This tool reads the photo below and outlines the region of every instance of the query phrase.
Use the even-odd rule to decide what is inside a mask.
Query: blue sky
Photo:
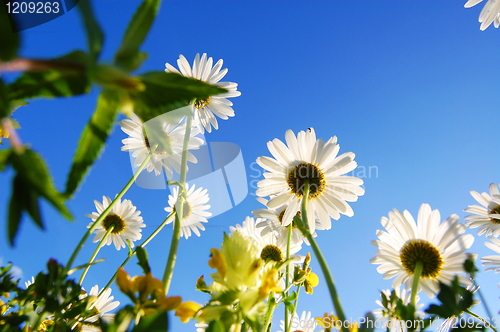
[[[163,70],[165,62],[174,64],[180,53],[192,61],[196,53],[207,53],[216,60],[222,58],[229,71],[224,80],[237,82],[242,95],[233,99],[236,117],[220,122],[220,129],[206,136],[210,142],[231,142],[240,146],[246,167],[249,193],[246,199],[232,210],[210,219],[202,236],[181,240],[171,293],[202,303],[209,298],[194,290],[196,278],[213,272],[207,265],[210,248],[220,246],[222,234],[261,205],[255,201],[255,181],[261,174],[255,164],[256,157],[270,155],[265,144],[275,138],[283,139],[286,129],[298,131],[313,127],[322,139],[337,135],[342,152],[354,151],[359,167],[353,174],[364,178],[366,194],[352,205],[355,215],[335,221],[331,230],[319,232],[317,239],[331,267],[347,316],[354,319],[375,308],[380,290],[391,287],[368,261],[376,250],[371,244],[382,217],[394,208],[407,209],[415,216],[421,203],[429,203],[433,209],[440,209],[442,220],[455,212],[463,219],[467,205],[477,204],[468,191],[487,191],[491,182],[499,183],[498,94],[500,68],[496,65],[500,48],[500,31],[491,27],[481,33],[477,20],[481,6],[465,10],[462,1],[291,1],[165,1],[143,49],[150,54],[140,71]],[[25,218],[15,249],[7,246],[5,225],[0,228],[0,258],[21,267],[24,281],[42,269],[50,256],[65,263],[90,220],[83,215],[94,211],[93,200],[117,194],[132,174],[127,154],[120,151],[125,134],[116,126],[105,150],[74,199],[68,202],[76,221],[64,221],[48,206],[42,206],[47,230],[41,231]],[[58,187],[62,189],[81,130],[93,111],[98,89],[94,89],[90,95],[58,100],[37,100],[17,111],[14,116],[21,124],[20,137],[46,159]],[[57,57],[76,48],[85,49],[86,45],[78,13],[74,10],[53,21],[22,32],[22,57]],[[120,43],[123,32],[139,1],[94,1],[96,15],[106,34],[103,59],[109,61]],[[147,228],[142,232],[147,236],[164,218],[168,191],[142,189],[135,186],[126,195],[142,212]],[[108,260],[92,269],[83,285],[88,289],[97,283],[103,287],[126,253],[111,246],[103,248],[99,257]],[[168,252],[171,230],[168,226],[147,248],[153,264],[153,273],[161,279]],[[313,295],[301,295],[299,311],[308,310],[318,317],[332,310],[325,283],[321,282]],[[500,309],[498,275],[488,271],[477,276],[494,314]],[[0,215],[6,216],[11,172],[0,175]],[[495,254],[483,245],[485,237],[477,237],[471,250],[482,256]],[[94,244],[88,242],[76,263],[85,263],[94,248]],[[132,274],[140,272],[133,262],[126,269]],[[321,277],[321,272],[314,261],[313,266]],[[123,299],[115,288],[113,294]]]

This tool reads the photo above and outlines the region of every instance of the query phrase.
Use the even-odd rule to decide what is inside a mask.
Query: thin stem
[[[290,248],[292,229],[293,226],[291,222],[287,227],[287,240],[286,257],[286,261],[288,262],[290,258]],[[285,332],[289,332],[289,313],[288,308],[285,304],[284,309],[285,309],[284,314],[284,320]],[[289,263],[287,263],[286,267],[285,284],[285,288],[288,288],[290,284],[289,275]],[[283,295],[285,299],[288,295],[288,291],[286,290]],[[292,312],[292,316],[293,318],[293,314]]]
[[[168,294],[171,283],[176,260],[181,228],[181,222],[183,215],[183,211],[186,192],[185,189],[185,185],[187,174],[187,166],[189,149],[189,142],[191,134],[192,119],[192,115],[188,115],[186,119],[185,132],[183,146],[179,184],[179,192],[175,206],[176,213],[175,217],[174,226],[169,254],[163,277],[163,281],[165,288],[165,293]]]
[[[349,331],[346,325],[347,321],[335,286],[333,278],[327,263],[316,241],[309,231],[307,212],[307,205],[310,189],[310,185],[308,181],[305,181],[301,209],[301,222],[299,222],[299,228],[305,237],[306,236],[312,248],[324,275],[330,294],[334,308],[338,318],[342,323],[341,330],[344,332],[349,332]]]
[[[479,320],[484,323],[486,327],[491,329],[492,331],[497,332],[498,332],[494,325],[496,325],[495,322],[492,326],[492,323],[487,321],[487,320],[476,314],[472,312],[468,309],[463,312],[465,312]]]
[[[269,331],[271,323],[271,319],[273,318],[273,313],[278,304],[274,298],[274,293],[272,292],[271,291],[268,297],[268,308],[266,312],[265,319],[264,328],[264,332],[265,332]]]
[[[87,273],[99,252],[106,242],[107,239],[112,232],[114,228],[114,225],[111,225],[106,231],[104,235],[101,239],[98,245],[94,251],[88,262],[87,266],[85,267],[79,280],[79,285],[82,285],[83,281],[84,280]]]
[[[80,241],[70,257],[65,267],[64,273],[66,273],[70,270],[72,265],[78,254],[83,247],[86,241],[91,234],[94,230],[100,223],[109,213],[118,200],[120,200],[132,185],[151,158],[153,154],[149,153],[145,159],[136,171],[132,177],[120,192],[113,200],[110,204],[100,215],[92,225],[86,232]]]
[[[171,212],[168,216],[160,225],[144,242],[137,246],[129,256],[124,260],[120,266],[121,267],[123,268],[132,258],[136,253],[138,247],[144,248],[163,228],[166,224],[170,223],[170,220],[175,216],[175,212]],[[99,295],[101,295],[105,290],[109,288],[116,278],[117,274],[117,272],[115,272],[111,279],[108,282],[104,288],[102,288]]]
[[[297,287],[297,289],[296,294],[297,292],[296,298],[294,302],[294,312],[292,314],[292,318],[295,315],[297,308],[299,296],[300,294],[301,285],[300,283]],[[291,328],[292,322],[289,323],[289,328]]]
[[[415,309],[416,302],[416,298],[418,291],[419,280],[421,276],[423,269],[423,262],[419,260],[416,263],[415,268],[413,272],[413,278],[411,296],[411,303]]]

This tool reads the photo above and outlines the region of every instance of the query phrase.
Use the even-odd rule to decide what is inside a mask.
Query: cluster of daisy
[[[319,278],[308,267],[310,256],[298,255],[304,243],[308,245],[322,231],[331,229],[331,219],[339,219],[341,215],[353,216],[354,212],[349,204],[364,194],[363,180],[347,174],[357,167],[354,152],[339,154],[340,147],[335,136],[325,140],[317,138],[314,128],[295,134],[291,129],[286,132],[284,141],[277,138],[266,144],[272,157],[264,156],[257,158],[257,163],[266,171],[262,180],[258,182],[257,199],[265,207],[252,211],[254,217],[247,217],[241,225],[230,226],[230,235],[225,235],[221,249],[212,249],[209,266],[217,270],[211,276],[214,282],[207,287],[203,278],[198,281],[198,289],[211,294],[211,301],[189,314],[200,322],[199,330],[203,330],[209,323],[222,320],[227,327],[245,322],[255,329],[261,327],[262,313],[270,303],[281,303],[291,285],[301,285],[311,294]],[[408,211],[394,210],[380,220],[384,230],[376,231],[377,238],[372,243],[378,250],[370,262],[378,265],[377,270],[386,279],[394,278],[392,291],[383,290],[376,315],[387,320],[387,326],[393,331],[405,331],[398,305],[412,305],[416,310],[422,308],[417,293],[421,291],[432,298],[440,291],[440,284],[450,284],[456,280],[462,286],[474,289],[473,281],[465,275],[464,263],[472,256],[466,252],[473,244],[474,236],[465,233],[467,228],[479,228],[478,234],[492,237],[486,246],[500,254],[500,197],[498,186],[491,184],[489,193],[470,192],[481,205],[470,206],[465,211],[470,212],[466,223],[460,223],[458,215],[452,215],[443,221],[438,210],[432,210],[428,204],[422,204],[416,218]],[[130,151],[135,160],[135,165],[157,175],[164,171],[170,180],[175,172],[182,172],[184,162],[197,163],[196,157],[189,151],[182,160],[183,149],[196,150],[205,142],[197,135],[218,128],[217,117],[224,119],[234,116],[232,103],[226,98],[239,96],[236,83],[219,81],[227,74],[227,69],[222,70],[222,59],[213,66],[213,59],[204,54],[196,56],[192,67],[182,54],[177,62],[179,70],[167,63],[166,70],[197,79],[225,88],[228,93],[193,102],[192,125],[184,117],[176,125],[163,121],[158,127],[166,145],[152,144],[141,118],[132,114],[130,118],[120,122],[123,131],[131,137],[123,139],[122,151]],[[114,243],[116,249],[134,246],[134,241],[141,239],[141,228],[145,227],[140,213],[130,201],[103,197],[103,203],[95,201],[97,212],[87,215],[94,221],[88,225],[97,234],[93,242]],[[198,236],[211,215],[207,189],[181,183],[178,187],[173,188],[165,211],[171,214],[178,212],[180,221],[180,236],[187,238],[193,233]],[[499,7],[490,8],[498,2],[490,0],[483,10],[481,22],[486,27],[494,21],[497,27]],[[490,269],[500,273],[500,256],[486,256],[481,261]],[[423,312],[415,310],[414,319],[424,317]],[[292,319],[307,319],[311,315],[300,318],[292,311]],[[470,0],[465,6],[471,6],[481,2]],[[347,328],[354,331],[358,328],[354,325]],[[291,322],[283,329],[289,331]]]

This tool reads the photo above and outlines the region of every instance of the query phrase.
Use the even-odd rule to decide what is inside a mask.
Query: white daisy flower
[[[493,22],[496,29],[500,26],[500,0],[488,0],[480,13],[479,18],[479,22],[481,23],[480,30],[484,31],[487,27],[488,28]],[[484,0],[468,0],[464,6],[465,8],[469,8],[483,1]]]
[[[316,320],[312,315],[310,311],[303,311],[299,318],[297,312],[291,317],[290,324],[290,330],[293,331],[309,332],[313,332],[317,325]],[[285,322],[282,320],[280,320],[280,324],[281,332],[285,331]]]
[[[246,217],[245,221],[240,225],[230,226],[231,233],[238,231],[243,235],[252,238],[255,242],[255,246],[260,254],[260,257],[265,261],[271,260],[276,262],[280,262],[284,261],[286,257],[287,237],[280,237],[273,233],[261,234],[261,230],[256,227],[258,223],[262,222],[262,219],[255,219],[251,217]],[[301,244],[291,244],[290,249],[290,254],[292,255],[301,250]],[[300,256],[294,255],[295,261],[298,263],[304,260]]]
[[[202,125],[200,129],[203,134],[205,129],[211,133],[212,127],[218,130],[218,123],[215,115],[220,118],[226,120],[230,117],[234,117],[234,111],[231,106],[234,104],[226,98],[241,96],[241,92],[237,90],[237,83],[229,82],[218,82],[227,74],[228,68],[221,70],[224,61],[221,59],[212,67],[213,61],[212,57],[207,58],[207,54],[204,52],[200,59],[200,54],[196,54],[192,68],[184,56],[180,55],[177,63],[180,71],[168,63],[165,64],[166,67],[165,72],[172,72],[180,74],[186,77],[191,77],[228,90],[226,93],[210,97],[203,100],[196,100],[194,105],[196,109],[195,118],[199,120]]]
[[[408,330],[407,321],[402,319],[398,316],[396,311],[397,299],[401,299],[404,305],[408,305],[411,300],[411,292],[399,287],[394,289],[394,292],[397,298],[393,297],[391,290],[382,290],[382,292],[385,296],[388,302],[377,300],[376,303],[382,307],[373,311],[376,317],[376,321],[380,323],[383,329],[390,332],[405,332]],[[416,310],[415,317],[417,321],[423,319],[424,315],[425,315],[423,311],[417,311],[425,305],[423,303],[419,303],[420,298],[417,294],[416,299]],[[417,328],[419,331],[422,327]]]
[[[111,296],[111,288],[106,289],[99,297],[99,290],[97,285],[91,288],[90,294],[84,296],[92,296],[97,297],[94,303],[90,306],[89,310],[94,310],[97,314],[86,319],[82,323],[82,331],[88,332],[101,331],[100,328],[95,327],[91,325],[84,323],[96,323],[99,318],[109,323],[113,320],[115,315],[108,312],[112,311],[119,306],[120,302],[118,301],[113,301],[115,297]]]
[[[207,217],[211,217],[212,213],[205,210],[210,209],[210,205],[207,205],[209,198],[207,189],[200,188],[196,189],[194,183],[191,187],[187,186],[186,189],[187,192],[183,207],[183,216],[181,220],[181,230],[180,237],[184,236],[187,240],[191,235],[191,231],[199,237],[201,235],[198,229],[205,230],[202,222],[208,222]],[[164,209],[170,213],[175,210],[175,206],[179,206],[177,200],[179,192],[179,188],[175,186],[172,190],[172,195],[169,195],[168,202],[169,206]]]
[[[29,286],[35,282],[35,279],[33,275],[30,280],[25,281],[25,288],[27,289]]]
[[[160,126],[163,133],[166,137],[166,143],[169,145],[162,148],[159,146],[156,147],[150,160],[144,168],[149,172],[154,171],[157,176],[164,169],[168,178],[172,179],[174,169],[178,173],[180,173],[184,136],[186,127],[185,124],[174,125],[164,121]],[[131,151],[132,155],[135,159],[134,166],[139,167],[151,151],[150,141],[145,133],[144,125],[141,119],[137,115],[132,114],[130,119],[123,120],[118,123],[123,131],[131,137],[122,140],[123,145],[121,151]],[[197,149],[205,142],[200,138],[196,136],[199,130],[192,130],[188,145],[188,150],[193,150]],[[188,162],[197,163],[197,158],[190,152],[188,152]]]
[[[489,237],[490,236],[498,237],[500,234],[500,194],[498,186],[494,183],[491,183],[489,187],[490,194],[484,192],[481,194],[475,191],[470,191],[471,195],[483,206],[474,205],[470,206],[466,209],[464,211],[476,214],[466,216],[465,219],[468,220],[465,225],[471,228],[479,228],[478,235],[484,234]]]
[[[275,139],[267,144],[269,150],[274,158],[264,157],[257,158],[257,163],[269,172],[264,173],[265,179],[258,182],[257,195],[262,197],[273,196],[267,204],[268,209],[276,209],[288,203],[282,219],[283,226],[288,226],[301,206],[305,180],[310,183],[310,193],[307,208],[309,227],[311,234],[316,230],[316,216],[323,229],[331,229],[331,223],[330,218],[339,219],[341,214],[351,216],[355,213],[347,203],[356,201],[358,197],[364,194],[363,181],[356,177],[343,175],[357,168],[354,153],[350,152],[337,156],[340,148],[335,136],[326,141],[317,138],[314,129],[310,128],[306,132],[300,131],[297,136],[289,129],[285,135],[287,146],[280,139]]]
[[[113,225],[113,229],[107,238],[105,244],[108,245],[114,243],[116,249],[119,250],[126,247],[126,241],[129,240],[131,247],[134,247],[134,241],[142,239],[141,228],[147,226],[143,223],[143,219],[139,212],[129,199],[122,200],[124,201],[118,200],[109,213],[93,231],[96,235],[93,240],[94,243],[101,241],[108,229]],[[111,204],[112,200],[108,196],[103,196],[103,204],[96,200],[94,201],[97,211],[97,212],[85,215],[93,220],[86,228],[90,228],[106,208]]]
[[[484,271],[495,271],[495,273],[500,273],[500,256],[498,255],[491,255],[481,258],[481,259],[483,266],[491,266]],[[490,242],[485,242],[485,246],[486,246],[490,249],[500,254],[500,239],[494,238],[490,238]]]
[[[440,214],[438,210],[432,210],[428,204],[422,204],[419,211],[417,223],[408,211],[401,212],[396,209],[389,213],[389,218],[383,217],[381,223],[387,231],[377,230],[378,240],[371,241],[373,245],[379,249],[370,261],[373,264],[380,264],[376,271],[384,275],[384,280],[396,277],[392,284],[393,289],[402,286],[411,290],[414,270],[419,261],[424,265],[419,282],[419,290],[423,289],[429,297],[433,297],[439,292],[439,282],[450,284],[457,273],[465,273],[463,263],[469,256],[464,252],[470,248],[474,241],[474,236],[464,233],[466,229],[465,225],[459,223],[459,217],[455,214],[451,216],[442,223],[440,221]],[[465,277],[458,275],[459,282],[466,286],[470,285],[470,280]]]

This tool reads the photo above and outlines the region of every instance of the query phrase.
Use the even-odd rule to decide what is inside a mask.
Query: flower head
[[[218,82],[227,74],[228,68],[221,70],[224,61],[221,59],[212,67],[213,61],[212,57],[207,58],[207,54],[204,52],[200,59],[200,54],[196,54],[192,68],[184,56],[180,55],[177,61],[179,70],[168,63],[165,64],[166,67],[165,72],[172,72],[180,74],[186,77],[191,77],[228,90],[226,93],[210,97],[203,100],[196,100],[194,105],[196,109],[195,115],[202,125],[200,129],[203,134],[205,129],[211,133],[212,127],[218,130],[218,123],[215,115],[220,118],[226,120],[230,117],[234,117],[234,111],[231,106],[234,104],[226,98],[241,96],[241,92],[237,91],[237,83],[229,82]]]
[[[489,188],[490,194],[484,192],[481,194],[475,191],[471,191],[471,195],[483,206],[473,205],[464,210],[467,212],[473,213],[475,215],[469,215],[464,218],[467,220],[466,225],[470,228],[479,228],[478,235],[494,236],[497,237],[500,235],[500,194],[498,186],[494,183],[491,183]]]
[[[386,231],[377,231],[378,240],[372,241],[373,245],[379,249],[369,262],[380,265],[376,270],[384,275],[384,280],[396,277],[392,284],[393,289],[404,284],[406,289],[411,289],[414,273],[417,265],[421,264],[423,268],[418,285],[431,298],[439,292],[439,282],[450,284],[456,274],[465,272],[463,265],[468,257],[465,251],[470,248],[474,240],[473,235],[463,233],[467,230],[465,225],[459,223],[458,215],[452,215],[441,224],[440,219],[440,214],[438,210],[432,210],[428,204],[422,204],[419,211],[417,223],[408,211],[401,212],[395,209],[393,212],[389,212],[389,218],[384,217],[380,220]],[[458,276],[460,283],[467,286],[470,282],[463,276]]]
[[[164,135],[164,141],[160,142],[155,146],[151,146],[150,138],[146,135],[144,125],[141,119],[136,115],[132,113],[130,118],[120,121],[119,124],[124,132],[130,136],[121,141],[125,145],[120,149],[123,151],[131,151],[132,155],[135,159],[134,166],[139,167],[144,161],[152,150],[152,156],[145,167],[148,172],[154,171],[156,175],[161,174],[163,168],[169,179],[173,177],[173,170],[179,173],[181,164],[184,136],[186,128],[184,124],[175,125],[164,121],[159,124],[159,134]],[[200,145],[204,143],[202,139],[196,136],[199,132],[196,130],[192,130],[188,146],[189,150],[199,149]],[[197,163],[196,157],[190,152],[188,152],[188,162]]]
[[[488,0],[481,12],[479,16],[479,22],[481,23],[480,30],[484,30],[489,27],[493,22],[496,29],[500,26],[500,1],[496,0]],[[484,0],[468,0],[464,6],[465,8],[469,8],[483,1]]]
[[[131,247],[135,246],[133,242],[142,238],[141,230],[145,225],[139,211],[132,204],[130,200],[123,200],[119,199],[108,214],[94,230],[95,236],[93,240],[94,243],[102,240],[107,231],[112,227],[114,228],[106,239],[106,245],[114,244],[116,249],[119,250],[126,247],[125,241],[130,240]],[[108,196],[103,196],[103,204],[96,200],[94,201],[97,211],[97,212],[85,215],[93,220],[86,228],[90,228],[106,208],[111,204],[112,200]]]
[[[113,320],[115,315],[108,312],[113,310],[119,306],[120,302],[118,301],[114,301],[113,302],[114,298],[111,294],[111,289],[109,288],[104,291],[100,296],[99,293],[99,289],[97,285],[90,290],[89,294],[84,296],[90,296],[94,298],[89,310],[93,311],[96,313],[95,315],[85,319],[82,323],[82,331],[91,332],[101,330],[90,324],[85,323],[96,323],[100,319],[104,320],[104,321],[109,323]]]
[[[207,189],[200,188],[196,189],[195,185],[185,187],[187,191],[187,196],[183,204],[181,224],[181,231],[180,236],[184,236],[187,240],[191,235],[191,231],[199,237],[200,235],[199,229],[206,230],[201,222],[208,222],[207,217],[210,217],[212,214],[206,210],[210,209],[210,205],[205,204],[209,201]],[[176,206],[180,206],[178,200],[179,188],[175,186],[172,190],[172,195],[169,195],[168,202],[169,206],[164,209],[171,214],[176,208]]]
[[[304,194],[305,183],[309,183],[310,190],[307,208],[309,230],[312,234],[316,228],[316,216],[322,229],[331,229],[331,223],[330,218],[339,219],[341,214],[351,216],[355,213],[347,203],[356,201],[359,196],[364,194],[364,189],[360,187],[364,182],[359,178],[344,175],[356,168],[357,164],[354,160],[355,155],[350,152],[337,156],[340,148],[335,136],[326,141],[316,138],[315,130],[311,128],[308,130],[299,132],[297,136],[290,130],[285,133],[286,145],[278,138],[268,143],[268,147],[274,158],[264,157],[257,158],[257,163],[269,172],[264,174],[265,179],[259,181],[256,193],[260,197],[272,196],[266,206],[272,210],[288,204],[281,221],[284,226],[289,225],[300,208]]]

